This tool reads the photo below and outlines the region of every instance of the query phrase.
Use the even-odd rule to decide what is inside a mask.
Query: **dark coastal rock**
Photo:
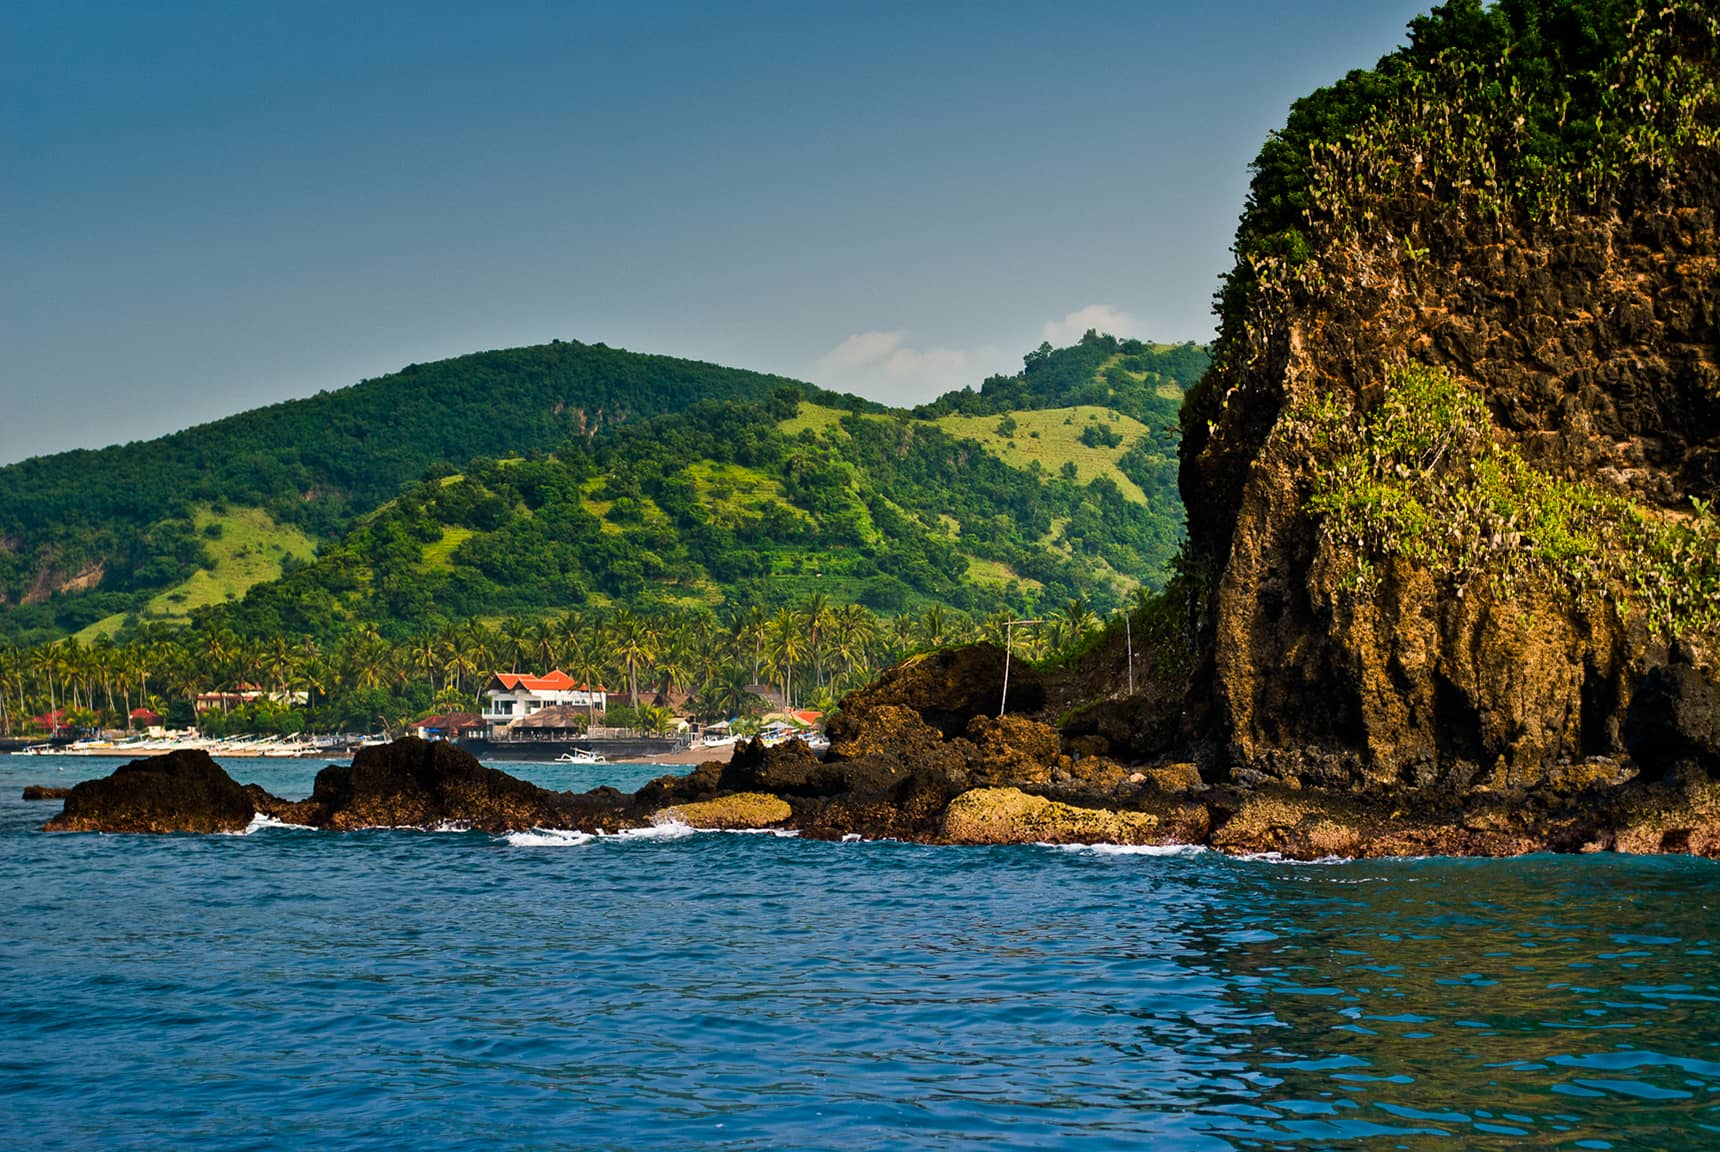
[[[823,763],[802,740],[795,738],[768,746],[761,737],[738,742],[728,763],[722,766],[718,778],[718,786],[727,791],[806,795],[827,795],[841,789],[835,772],[827,772]]]
[[[645,811],[654,811],[682,804],[704,801],[714,796],[721,787],[725,765],[719,761],[705,761],[685,775],[667,775],[655,778],[634,794],[633,801],[635,806]]]
[[[39,801],[64,800],[70,793],[71,789],[67,787],[57,787],[37,785],[27,785],[22,791],[22,799],[26,801]]]
[[[996,716],[1003,701],[1004,650],[986,642],[929,653],[908,659],[886,671],[874,684],[849,694],[827,727],[832,743],[849,738],[866,713],[879,707],[892,706],[909,708],[946,737],[961,736],[975,715]],[[1046,691],[1042,677],[1023,661],[1013,660],[1009,670],[1008,711],[1031,716],[1045,707]]]
[[[584,828],[607,814],[612,828],[618,826],[626,799],[613,790],[598,790],[577,798],[547,790],[482,764],[465,751],[449,743],[406,738],[384,745],[359,750],[350,766],[334,765],[319,771],[304,811],[306,822],[325,829],[346,830],[376,827],[432,827],[452,825],[494,832],[526,830],[536,827]]]
[[[254,782],[243,786],[244,790],[258,813],[287,824],[310,826],[323,810],[309,800],[291,801],[275,796]]]
[[[1646,776],[1660,778],[1682,761],[1695,761],[1710,774],[1720,774],[1720,685],[1696,668],[1683,662],[1651,668],[1636,687],[1624,724],[1623,737],[1631,755]]]
[[[135,761],[120,767],[107,777],[76,784],[66,797],[64,810],[44,825],[46,831],[82,831],[160,833],[183,832],[203,833],[244,831],[257,812],[249,796],[206,752],[187,750]]]
[[[1063,725],[1062,734],[1071,747],[1085,753],[1111,756],[1130,761],[1150,760],[1164,755],[1175,747],[1181,734],[1182,700],[1155,696],[1137,695],[1103,699],[1076,710]]]
[[[1046,724],[1014,715],[999,716],[973,716],[966,728],[966,738],[978,751],[972,780],[981,786],[1048,787],[1055,769],[1073,763],[1063,752],[1062,739],[1057,730]]]

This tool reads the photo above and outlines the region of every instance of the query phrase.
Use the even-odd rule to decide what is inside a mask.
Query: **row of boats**
[[[334,740],[270,737],[231,738],[178,737],[174,738],[139,738],[118,740],[98,738],[75,741],[69,744],[45,743],[28,746],[11,754],[20,755],[142,757],[184,750],[202,750],[215,757],[242,758],[336,758],[347,755],[355,749],[385,742],[382,737],[344,738]]]
[[[215,757],[288,759],[297,758],[342,758],[359,749],[387,742],[382,736],[208,738],[188,734],[163,737],[91,738],[70,742],[40,743],[12,751],[12,755],[96,756],[137,758],[184,750],[202,750]],[[761,729],[755,734],[768,748],[798,737],[816,751],[828,750],[829,740],[821,731],[776,723]],[[704,749],[726,748],[748,738],[731,731],[725,723],[706,730],[699,742]],[[608,757],[589,747],[577,746],[553,758],[559,764],[608,764]]]
[[[785,727],[761,729],[756,736],[768,748],[796,738],[803,740],[813,751],[823,751],[829,749],[830,741],[821,731],[783,726]],[[750,738],[726,731],[708,732],[701,740],[702,747],[709,749],[728,747]]]

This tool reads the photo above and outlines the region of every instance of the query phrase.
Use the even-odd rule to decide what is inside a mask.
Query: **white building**
[[[605,710],[607,695],[605,687],[574,683],[572,678],[558,669],[542,676],[505,673],[495,673],[485,689],[483,719],[488,725],[492,736],[505,732],[512,723],[550,706],[572,706],[599,713]]]

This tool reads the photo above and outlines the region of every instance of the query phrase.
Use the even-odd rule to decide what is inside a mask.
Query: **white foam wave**
[[[1287,857],[1275,851],[1258,853],[1245,853],[1236,855],[1231,858],[1243,861],[1302,866],[1322,866],[1355,863],[1355,858],[1332,855],[1310,860],[1303,860]]]
[[[1062,844],[1040,843],[1040,847],[1054,848],[1062,851],[1100,855],[1166,857],[1189,857],[1206,853],[1210,850],[1201,845],[1179,844],[1151,845],[1130,845],[1106,843],[1092,844]]]
[[[519,847],[571,847],[586,844],[596,838],[591,834],[573,830],[543,829],[535,829],[528,832],[507,833],[503,838],[509,845]]]
[[[612,834],[600,834],[608,838],[632,841],[645,841],[676,840],[694,835],[696,831],[690,824],[676,820],[670,820],[643,828],[624,829]]]
[[[261,813],[256,813],[244,830],[227,834],[243,836],[247,836],[261,829],[268,828],[303,830],[315,830],[313,826],[286,822]]]

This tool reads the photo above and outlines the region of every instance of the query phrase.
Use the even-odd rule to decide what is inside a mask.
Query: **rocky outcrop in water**
[[[243,831],[257,813],[248,794],[204,751],[178,751],[125,764],[107,777],[75,784],[66,796],[63,811],[46,823],[45,830],[155,833],[170,832],[214,833]]]
[[[27,785],[22,791],[22,799],[26,801],[39,801],[64,800],[72,790],[68,787],[59,787],[35,785]]]
[[[126,765],[107,778],[78,785],[67,796],[67,810],[44,826],[51,831],[156,832],[239,832],[257,811],[291,823],[340,832],[379,827],[468,828],[497,833],[548,827],[598,833],[673,821],[705,829],[778,828],[814,838],[888,838],[955,844],[1047,843],[1202,844],[1236,853],[1275,852],[1294,858],[1394,855],[1505,855],[1537,851],[1678,852],[1720,857],[1720,783],[1688,765],[1658,781],[1620,779],[1617,765],[1591,765],[1589,780],[1565,793],[1486,790],[1437,798],[1415,792],[1347,794],[1277,785],[1263,788],[1209,787],[1187,763],[1123,767],[1105,759],[1051,754],[1056,731],[1035,721],[974,717],[966,735],[943,739],[912,708],[878,707],[851,734],[858,756],[821,761],[797,741],[768,748],[757,742],[741,746],[731,764],[707,763],[686,776],[660,778],[630,796],[607,788],[581,794],[552,792],[484,766],[454,746],[410,740],[363,751],[354,762],[320,772],[310,799],[289,802],[235,782],[203,753],[179,753]]]

